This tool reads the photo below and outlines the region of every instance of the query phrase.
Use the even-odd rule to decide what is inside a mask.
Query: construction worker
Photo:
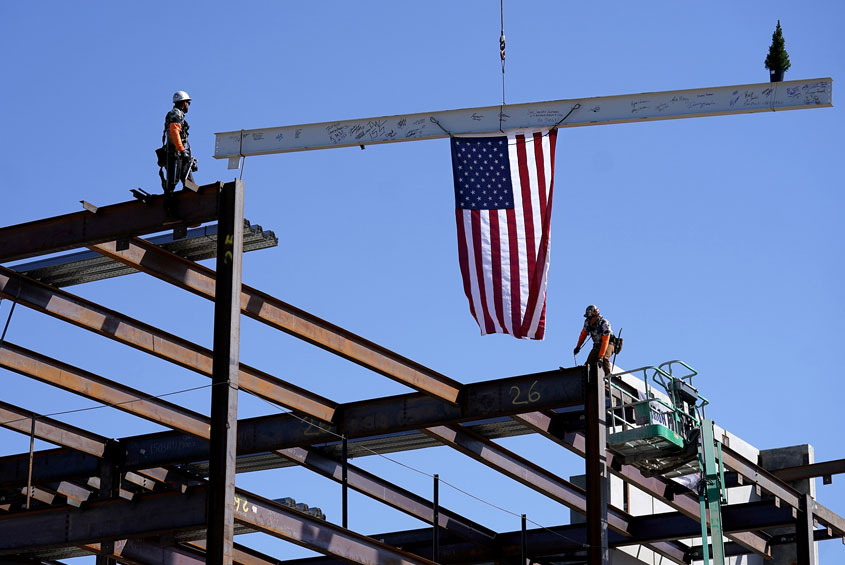
[[[576,346],[573,351],[574,355],[578,354],[588,335],[592,338],[593,345],[592,349],[585,364],[589,364],[600,361],[606,375],[611,373],[610,358],[615,350],[615,338],[612,332],[610,322],[601,315],[596,305],[589,305],[584,313],[585,322]]]
[[[197,170],[196,162],[192,159],[188,136],[189,125],[185,118],[192,100],[186,91],[177,91],[173,96],[174,107],[166,114],[162,141],[166,151],[166,179],[160,174],[165,195],[171,195],[177,184],[186,180],[193,182],[192,172]]]

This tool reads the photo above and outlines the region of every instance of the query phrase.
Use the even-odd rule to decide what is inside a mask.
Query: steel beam
[[[433,506],[431,502],[411,492],[397,486],[353,465],[347,465],[347,478],[349,487],[359,492],[428,523],[433,523]],[[495,536],[495,532],[456,513],[441,506],[438,510],[438,523],[440,527],[449,531],[462,538],[483,546],[492,546]],[[313,448],[290,448],[276,451],[281,455],[323,476],[342,483],[342,464],[331,459]]]
[[[240,303],[242,312],[248,316],[377,372],[422,392],[426,392],[448,402],[456,402],[461,385],[448,377],[348,331],[244,284]],[[129,242],[129,248],[118,252],[115,241],[91,246],[91,249],[133,268],[139,270],[203,297],[214,300],[215,294],[215,272],[208,268],[188,260],[141,239],[135,238]]]
[[[772,474],[782,481],[789,482],[803,480],[822,476],[825,478],[825,484],[829,483],[833,475],[845,473],[845,459],[834,460],[773,470]]]
[[[146,203],[135,200],[107,206],[99,207],[96,213],[83,211],[0,228],[0,262],[6,262],[79,247],[89,244],[152,233],[164,230],[173,225],[184,224],[192,225],[217,219],[217,191],[224,185],[218,182],[200,187],[199,192],[183,191],[174,194],[175,215],[171,216],[165,208],[163,196],[154,196]]]
[[[234,534],[234,501],[237,449],[237,422],[240,333],[240,306],[243,248],[244,185],[240,180],[220,190],[218,207],[217,274],[217,293],[214,310],[213,365],[211,400],[211,416],[209,470],[209,495],[206,560],[212,565],[231,565]]]
[[[737,114],[824,107],[832,106],[832,78],[813,79],[610,96],[443,111],[223,132],[215,134],[215,159],[230,159],[230,168],[236,168],[239,157],[256,155],[440,138],[458,135],[494,132],[502,130],[545,129]]]
[[[4,402],[0,401],[0,426],[19,432],[26,435],[31,435],[33,417],[35,421],[35,437],[57,445],[69,447],[80,452],[92,455],[96,457],[102,457],[106,449],[108,439],[104,437],[12,405]]]
[[[0,367],[4,368],[102,403],[112,406],[117,409],[139,416],[164,426],[171,427],[204,438],[209,438],[209,419],[180,406],[146,394],[121,384],[18,346],[7,341],[0,344]],[[70,446],[62,442],[52,442],[61,445]]]
[[[211,351],[191,342],[62,290],[57,289],[30,279],[4,267],[0,267],[0,297],[15,300],[20,304],[83,328],[207,376],[212,376],[213,355]],[[240,386],[264,398],[324,421],[330,421],[334,415],[335,403],[308,391],[241,363],[239,379]]]

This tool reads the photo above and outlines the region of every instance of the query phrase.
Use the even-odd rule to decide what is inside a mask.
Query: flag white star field
[[[549,264],[550,225],[552,206],[554,154],[557,130],[542,132],[485,137],[451,138],[459,258],[465,294],[482,334],[503,333],[526,339],[543,339],[545,326],[545,306]]]

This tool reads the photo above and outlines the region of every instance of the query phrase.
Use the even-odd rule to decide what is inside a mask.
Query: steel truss
[[[577,367],[463,384],[240,282],[242,183],[211,184],[177,196],[177,219],[166,210],[160,197],[118,204],[0,229],[0,262],[82,247],[215,302],[215,343],[213,351],[0,265],[0,296],[212,378],[224,393],[241,387],[296,413],[236,420],[236,395],[213,396],[211,418],[131,388],[114,380],[7,342],[0,344],[1,367],[166,426],[173,431],[112,440],[0,401],[0,425],[61,447],[0,458],[0,558],[23,563],[50,563],[63,557],[96,553],[99,563],[280,563],[275,559],[233,542],[236,533],[261,531],[326,555],[291,563],[433,563],[470,563],[520,559],[525,548],[538,563],[580,557],[591,563],[608,563],[609,549],[638,543],[671,561],[682,564],[701,555],[701,548],[680,542],[700,533],[697,495],[663,478],[644,476],[638,469],[618,463],[604,448],[604,379],[596,367]],[[586,524],[499,533],[348,463],[346,437],[350,454],[361,457],[373,446],[384,452],[447,445],[587,517]],[[783,479],[843,473],[841,461],[770,473],[723,445],[723,460],[735,484],[750,484],[770,496],[762,501],[725,506],[726,555],[753,553],[769,557],[775,544],[798,543],[800,563],[812,563],[812,541],[845,537],[845,520],[788,485]],[[408,394],[340,404],[238,362],[238,314],[248,316],[415,389]],[[299,465],[439,528],[438,547],[433,549],[431,528],[365,537],[298,508],[234,488],[235,471]],[[554,475],[492,441],[498,437],[536,432],[586,459],[587,489]],[[137,236],[220,219],[216,272],[180,257]],[[667,504],[675,511],[652,516],[633,516],[608,504],[607,483],[610,473]],[[794,526],[796,535],[771,536],[767,528]],[[533,392],[515,399],[512,390]]]

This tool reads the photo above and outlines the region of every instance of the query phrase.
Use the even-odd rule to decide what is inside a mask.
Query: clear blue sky
[[[558,140],[546,341],[534,343],[503,336],[480,337],[463,295],[457,260],[449,144],[441,140],[248,158],[244,169],[247,217],[279,235],[279,247],[246,255],[243,281],[464,382],[472,382],[570,365],[585,305],[595,302],[627,340],[618,364],[631,368],[681,358],[699,371],[698,387],[712,401],[708,416],[760,449],[811,443],[818,461],[844,458],[840,359],[845,330],[843,291],[843,112],[833,108],[561,130]],[[0,52],[4,53],[0,149],[5,165],[0,226],[79,210],[81,198],[100,205],[128,200],[130,187],[159,191],[153,152],[174,90],[186,89],[194,99],[188,117],[200,184],[236,176],[212,156],[214,132],[499,104],[501,92],[498,52],[499,1],[429,2],[142,2],[3,2],[0,6]],[[763,62],[776,21],[780,18],[792,64],[786,80],[810,78],[844,76],[843,3],[823,0],[805,8],[794,2],[679,4],[532,2],[505,1],[508,103],[766,82]],[[205,378],[21,307],[16,310],[6,339],[154,394],[206,384]],[[340,402],[405,392],[405,387],[244,318],[241,349],[243,361]],[[144,276],[136,275],[70,289],[77,293],[210,347],[212,304]],[[444,448],[393,457],[544,525],[567,523],[568,510]],[[300,469],[286,469],[238,476],[238,485],[272,498],[290,496],[323,509],[332,521],[340,522],[339,488]],[[3,400],[43,413],[85,407],[93,403],[2,370]],[[420,527],[421,523],[355,494],[350,526],[365,533]],[[158,430],[153,424],[108,409],[60,417],[111,438]],[[519,529],[519,519],[446,488],[441,502],[498,531]],[[581,473],[581,463],[536,437],[503,442],[563,476]],[[422,495],[430,494],[430,478],[371,456],[354,462]],[[831,486],[818,483],[819,502],[845,515],[845,477],[837,476]],[[298,547],[253,535],[245,543],[281,557],[309,554]],[[0,429],[0,455],[28,450],[28,438]],[[821,563],[845,562],[845,547],[834,541],[820,544]],[[170,399],[207,413],[207,389]],[[241,395],[241,417],[273,412],[266,404]],[[0,321],[5,322],[10,304],[2,302]]]

